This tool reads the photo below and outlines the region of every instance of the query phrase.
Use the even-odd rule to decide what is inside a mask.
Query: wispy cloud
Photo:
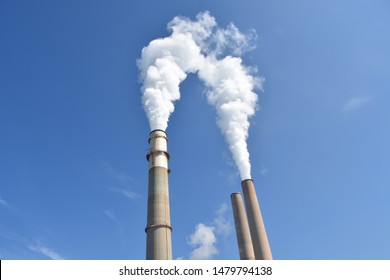
[[[225,237],[229,235],[232,227],[230,222],[224,217],[227,210],[227,204],[223,203],[215,213],[215,217],[211,225],[206,225],[202,223],[197,224],[194,232],[189,236],[187,241],[187,243],[195,248],[191,251],[189,259],[212,259],[217,253],[218,255],[218,250],[216,245],[218,241],[217,236],[221,235]]]
[[[115,215],[114,211],[110,210],[105,210],[104,213],[106,216],[116,223],[118,223],[118,220],[116,216]]]
[[[139,196],[138,195],[137,193],[131,190],[131,189],[136,183],[135,179],[125,173],[119,171],[112,167],[113,166],[109,163],[104,161],[101,161],[101,166],[105,173],[107,173],[114,180],[114,184],[119,186],[117,187],[110,187],[109,190],[120,194],[124,196],[129,199],[134,199]]]
[[[264,176],[269,173],[269,169],[267,168],[263,165],[261,165],[260,173],[263,177]]]
[[[61,255],[52,249],[40,244],[38,245],[32,245],[28,246],[29,249],[39,254],[41,254],[53,260],[64,260],[65,258]]]
[[[225,214],[228,208],[226,203],[223,203],[217,211],[216,214],[216,216],[213,223],[215,227],[216,233],[217,233],[224,236],[228,236],[231,232],[232,227],[230,222],[225,218]]]
[[[105,210],[104,213],[114,224],[120,239],[122,243],[125,243],[126,239],[125,238],[125,231],[122,222],[118,218],[113,210]]]
[[[238,171],[229,170],[225,169],[227,170],[220,170],[218,173],[219,176],[229,185],[236,185],[239,180],[239,175]]]
[[[64,256],[53,249],[47,246],[42,240],[43,236],[36,238],[31,238],[28,233],[24,232],[22,235],[16,232],[0,229],[0,237],[7,240],[0,249],[1,259],[42,259],[47,258],[55,260],[61,260],[66,259]],[[30,253],[34,252],[35,254]]]
[[[8,203],[8,201],[7,203],[4,199],[3,200],[1,196],[0,199],[0,205],[6,208],[10,208],[10,205]]]
[[[355,97],[348,100],[345,104],[343,108],[344,113],[345,112],[349,112],[357,110],[365,106],[369,103],[374,99],[372,96],[361,96],[359,97]]]
[[[1,197],[0,198],[0,207],[3,207],[9,210],[15,214],[19,215],[22,214],[20,210],[16,207]]]
[[[196,247],[190,254],[190,259],[195,260],[199,260],[210,259],[219,252],[218,251],[215,245],[217,239],[214,233],[215,227],[207,226],[201,223],[196,226],[195,232],[189,236],[188,242],[191,246]]]
[[[137,197],[138,195],[138,194],[129,190],[122,188],[109,188],[109,190],[120,194],[132,200],[133,199]]]
[[[235,185],[239,179],[240,178],[238,170],[233,159],[232,154],[225,150],[223,150],[222,153],[222,162],[223,162],[228,166],[226,169],[218,171],[218,175],[227,183],[230,185]]]
[[[111,175],[117,180],[123,184],[125,184],[134,183],[134,179],[130,176],[123,172],[121,172],[112,167],[112,166],[109,162],[103,161],[101,161],[101,166],[103,170],[107,173]]]
[[[229,166],[232,167],[236,168],[236,166],[234,162],[234,160],[232,156],[228,151],[224,150],[222,152],[222,161]]]

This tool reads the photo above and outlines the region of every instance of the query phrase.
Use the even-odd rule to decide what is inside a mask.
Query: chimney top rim
[[[232,193],[231,193],[230,197],[233,197],[235,195],[241,195],[242,197],[242,193],[240,192],[234,192]]]
[[[159,131],[165,133],[163,134],[167,134],[166,131],[165,131],[161,129],[155,129],[151,131],[150,134],[150,135],[155,132]]]

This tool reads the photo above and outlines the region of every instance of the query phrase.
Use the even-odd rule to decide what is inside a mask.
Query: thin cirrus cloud
[[[41,245],[31,245],[27,247],[34,252],[45,256],[53,260],[64,260],[65,258],[61,255],[52,249],[40,244]]]
[[[130,176],[122,172],[120,172],[114,168],[113,167],[109,162],[102,161],[101,163],[101,167],[104,171],[115,179],[120,183],[124,185],[126,185],[130,184],[134,182],[134,179]]]
[[[118,220],[115,215],[115,213],[111,210],[105,210],[104,213],[107,217],[116,223],[118,222]]]
[[[135,184],[136,184],[135,180],[130,176],[113,168],[111,164],[107,162],[102,161],[101,163],[101,167],[105,172],[108,175],[112,178],[113,182],[113,184],[119,186],[117,187],[110,187],[109,190],[120,194],[131,200],[137,198],[138,194],[130,190],[131,187]]]
[[[261,165],[260,174],[263,176],[267,175],[269,173],[269,169],[267,168],[263,165]]]
[[[0,207],[3,207],[12,212],[15,214],[20,214],[18,215],[22,214],[20,210],[18,208],[11,204],[7,201],[5,200],[1,197],[0,198]]]
[[[123,226],[121,221],[118,218],[113,210],[107,209],[109,210],[105,210],[104,213],[114,224],[116,228],[118,234],[123,244],[125,241],[125,230]]]
[[[109,190],[120,194],[132,200],[133,199],[137,197],[139,195],[136,193],[126,189],[116,188],[110,188]]]
[[[9,208],[9,204],[3,199],[0,197],[0,205],[4,207]]]
[[[346,112],[350,112],[358,110],[365,106],[369,103],[374,99],[372,96],[361,96],[359,97],[355,97],[348,100],[345,104],[343,108],[343,111]]]

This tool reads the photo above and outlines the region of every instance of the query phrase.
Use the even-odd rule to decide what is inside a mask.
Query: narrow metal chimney
[[[249,228],[247,217],[245,211],[241,193],[231,193],[231,200],[234,218],[236,233],[239,251],[240,259],[243,260],[255,260],[255,257],[251,238]]]
[[[256,260],[272,260],[272,255],[267,236],[257,197],[253,182],[251,179],[247,179],[241,182],[246,207],[246,211],[248,216],[249,225],[253,246],[254,251]]]
[[[147,224],[145,231],[147,236],[146,253],[146,260],[172,260],[172,249],[171,234],[172,228],[170,222],[169,191],[168,188],[168,176],[169,172],[168,165],[169,155],[167,151],[167,137],[165,131],[161,130],[154,130],[150,133],[149,140],[150,148],[146,157],[149,162],[148,195]]]

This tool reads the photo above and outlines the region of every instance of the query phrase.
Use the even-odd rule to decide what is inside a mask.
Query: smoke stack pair
[[[240,259],[272,260],[272,255],[259,205],[253,182],[250,178],[241,182],[243,192],[248,220],[246,218],[241,195],[240,193],[234,193],[231,195],[235,224],[240,256]]]
[[[245,211],[241,193],[231,193],[231,199],[236,231],[236,233],[238,244],[240,259],[243,260],[255,260],[255,258],[252,241],[250,234],[248,222]]]
[[[150,134],[149,140],[150,148],[146,157],[149,163],[148,194],[147,225],[145,231],[147,235],[146,254],[146,260],[172,260],[172,249],[171,234],[172,228],[170,222],[169,191],[168,186],[168,178],[169,172],[168,165],[169,155],[167,151],[167,137],[165,131],[161,130],[153,130]]]

